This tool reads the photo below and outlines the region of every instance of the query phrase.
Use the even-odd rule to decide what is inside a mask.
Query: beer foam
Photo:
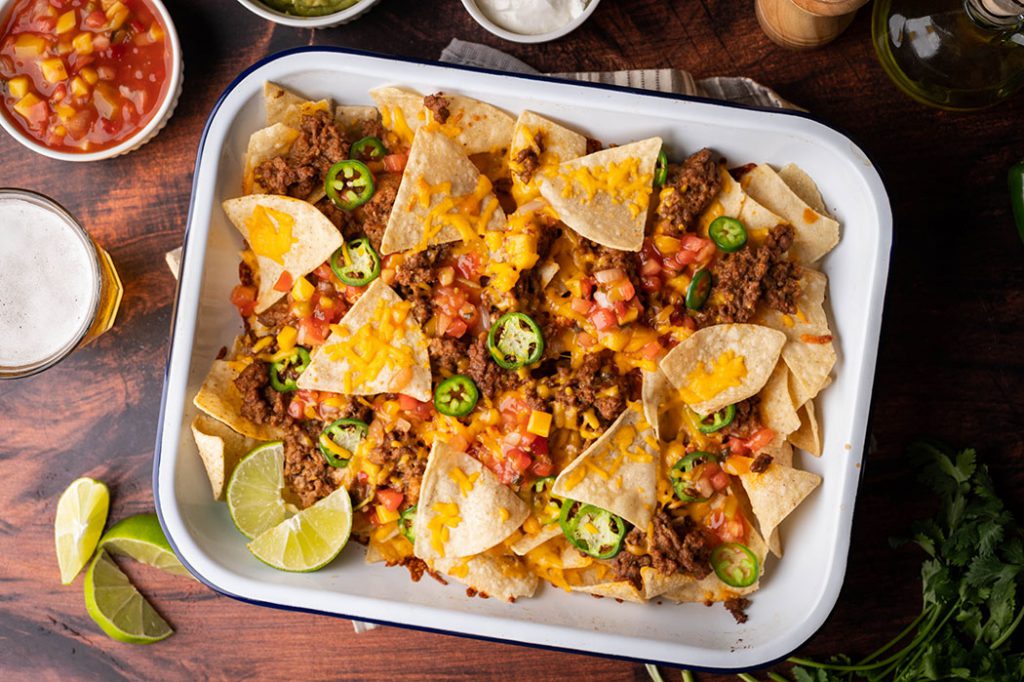
[[[78,336],[86,325],[95,302],[97,277],[91,245],[85,243],[65,218],[49,209],[22,198],[4,197],[0,199],[0,367],[10,368],[33,365],[54,357]]]

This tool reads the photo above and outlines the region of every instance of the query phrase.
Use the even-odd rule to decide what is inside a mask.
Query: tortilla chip
[[[299,135],[299,131],[282,123],[276,123],[268,127],[254,132],[250,137],[245,157],[243,177],[243,194],[264,193],[264,188],[256,182],[254,175],[254,169],[264,162],[277,157],[286,155],[294,142]]]
[[[777,362],[776,366],[760,394],[759,410],[762,424],[773,430],[778,438],[783,440],[800,426],[800,421],[789,387],[789,371],[785,362]]]
[[[238,462],[260,442],[236,432],[225,424],[205,414],[196,416],[190,425],[199,454],[202,460],[210,482],[214,499],[222,499],[226,484]]]
[[[542,176],[540,182],[541,194],[551,205],[562,221],[580,235],[607,247],[628,251],[641,251],[650,198],[654,170],[662,144],[661,138],[654,137],[619,147],[610,148],[563,163]]]
[[[436,440],[430,453],[422,481],[414,526],[416,540],[414,548],[414,555],[427,561],[442,558],[469,557],[493,547],[511,535],[529,515],[529,507],[511,489],[500,482],[496,475],[474,458]]]
[[[539,193],[539,180],[542,174],[555,168],[562,162],[578,158],[586,154],[586,137],[578,133],[530,111],[523,111],[516,122],[512,134],[512,140],[508,155],[508,165],[512,172],[513,194],[521,206]],[[519,159],[519,155],[526,150],[532,151],[539,164],[526,183],[521,178],[522,163]]]
[[[381,255],[414,249],[422,250],[431,245],[450,242],[479,234],[483,230],[504,230],[506,217],[491,189],[490,183],[455,143],[444,135],[423,130],[416,135],[381,245]],[[465,236],[459,227],[471,233]]]
[[[821,477],[814,473],[780,465],[774,462],[762,473],[750,473],[741,474],[740,479],[750,501],[751,507],[759,523],[762,534],[770,536],[772,532],[822,481]]]
[[[464,96],[440,93],[448,102],[449,117],[443,125],[435,121],[432,113],[423,106],[423,96],[412,90],[388,86],[371,90],[370,94],[380,109],[384,126],[395,133],[407,143],[412,142],[412,136],[422,128],[444,134],[462,147],[467,155],[485,152],[503,152],[512,135],[514,119],[503,111],[489,104]]]
[[[242,416],[241,409],[243,398],[234,383],[241,370],[240,363],[219,360],[215,360],[204,382],[193,400],[195,406],[209,416],[221,422],[237,433],[261,441],[271,441],[280,439],[283,435],[280,430],[270,424],[257,424]]]
[[[561,526],[557,523],[553,523],[541,528],[540,532],[532,535],[525,534],[514,543],[510,545],[510,549],[517,555],[522,556],[557,536],[562,535]]]
[[[672,385],[663,371],[659,367],[652,371],[643,371],[641,396],[644,417],[658,438],[662,439],[661,418],[661,413],[666,404],[670,402],[673,390]]]
[[[831,217],[818,188],[816,184],[810,176],[798,166],[794,164],[789,164],[780,170],[778,174],[792,191],[803,201],[820,214]]]
[[[824,307],[824,303],[827,287],[827,278],[823,273],[804,267],[801,272],[800,286],[801,290],[796,302],[798,310],[797,315],[789,315],[765,308],[759,311],[756,322],[780,331],[786,335],[787,341],[782,350],[782,356],[791,373],[791,388],[794,404],[798,406],[815,397],[825,386],[837,356]]]
[[[496,553],[492,551],[465,558],[436,558],[431,563],[433,568],[466,585],[483,595],[509,602],[533,596],[539,584],[539,578],[528,569],[523,561],[512,555]]]
[[[639,405],[632,403],[606,431],[559,474],[552,488],[553,495],[595,505],[612,512],[641,528],[646,528],[652,517],[656,501],[657,476],[659,444],[651,427],[644,421]]]
[[[743,176],[741,184],[745,191],[758,202],[793,225],[795,233],[793,246],[789,250],[790,256],[799,262],[809,264],[816,262],[839,243],[839,224],[834,220],[816,211],[799,197],[771,167],[766,164],[761,164]]]
[[[809,400],[799,409],[800,427],[789,436],[790,442],[796,447],[817,457],[822,455],[822,440],[815,408],[814,400]]]
[[[748,231],[755,236],[785,222],[783,218],[768,209],[749,196],[727,170],[720,166],[721,189],[716,199],[702,215],[699,221],[702,235],[706,236],[709,225],[716,218],[722,215],[740,220]]]
[[[326,342],[312,353],[310,365],[297,379],[297,388],[326,391],[350,395],[373,395],[389,392],[400,392],[425,402],[431,400],[431,373],[426,339],[420,327],[410,313],[411,304],[403,300],[379,277],[367,289],[333,329]]]
[[[724,601],[733,598],[751,594],[760,588],[760,579],[749,586],[740,588],[730,586],[725,583],[713,572],[701,580],[685,576],[671,576],[667,579],[660,575],[651,575],[654,569],[646,568],[641,570],[646,590],[648,581],[651,581],[651,591],[665,590],[658,595],[676,602],[685,603],[697,602],[702,603]],[[757,531],[752,526],[749,531],[747,545],[758,559],[760,574],[763,576],[769,548]]]
[[[593,564],[595,559],[581,552],[570,544],[563,536],[561,542],[562,546],[560,555],[562,568],[566,570],[584,568]]]
[[[360,105],[338,105],[335,109],[334,117],[336,126],[343,131],[357,134],[362,137],[362,132],[363,124],[380,120],[380,115],[377,109],[372,106]]]
[[[268,80],[264,85],[264,101],[266,113],[266,125],[271,126],[284,121],[284,115],[286,110],[293,106],[302,104],[306,99]]]
[[[767,327],[750,324],[724,324],[701,329],[680,343],[661,360],[660,367],[670,381],[680,392],[685,403],[700,415],[707,415],[758,393],[766,383],[775,366],[786,338],[784,334]],[[736,375],[721,382],[709,383],[708,378],[730,369],[736,371]]]
[[[311,204],[301,200],[278,195],[254,194],[224,201],[222,207],[231,221],[247,241],[257,257],[259,290],[255,312],[259,313],[267,309],[287,293],[274,288],[282,274],[287,272],[293,280],[304,276],[326,261],[342,244],[342,237],[328,218]],[[273,249],[283,240],[284,253],[261,248],[259,239],[254,241],[253,230],[257,230]]]
[[[629,581],[619,581],[615,582],[608,582],[591,585],[586,585],[572,586],[570,591],[579,592],[636,603],[644,603],[646,600],[641,592],[634,587]]]

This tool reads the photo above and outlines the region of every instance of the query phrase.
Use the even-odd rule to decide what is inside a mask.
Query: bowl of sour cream
[[[585,22],[595,10],[601,0],[462,0],[463,5],[475,21],[491,33],[506,40],[522,43],[539,43],[557,39],[573,31]]]

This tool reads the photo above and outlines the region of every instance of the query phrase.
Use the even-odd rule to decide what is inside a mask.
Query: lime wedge
[[[100,550],[87,571],[84,586],[85,600],[87,612],[106,634],[118,641],[137,644],[146,644],[159,641],[172,634],[173,630],[138,591],[105,551]]]
[[[342,487],[325,498],[261,534],[248,544],[249,550],[263,562],[280,570],[299,572],[315,571],[330,563],[340,552],[347,542],[352,527],[352,510],[348,492]]]
[[[92,556],[105,524],[109,507],[109,491],[104,484],[89,478],[78,478],[66,489],[59,499],[54,523],[56,552],[61,575],[61,580],[64,585],[70,584]]]
[[[283,522],[288,515],[282,495],[284,484],[284,450],[282,442],[276,441],[255,448],[238,463],[228,484],[226,498],[230,514],[237,528],[250,539]]]
[[[101,538],[99,547],[114,555],[125,556],[176,575],[191,576],[175,555],[163,532],[156,514],[146,513],[126,518],[111,527]]]

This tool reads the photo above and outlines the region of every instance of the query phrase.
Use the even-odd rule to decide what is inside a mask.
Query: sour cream
[[[580,16],[592,0],[475,0],[476,4],[486,17],[498,26],[508,31],[525,35],[538,35],[557,30]]]

